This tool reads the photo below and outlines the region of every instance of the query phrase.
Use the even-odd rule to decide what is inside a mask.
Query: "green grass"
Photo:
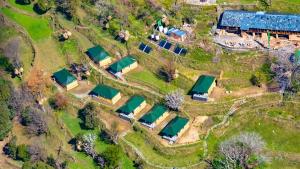
[[[0,29],[1,27],[0,36],[0,40],[2,43],[9,39],[10,38],[16,35],[17,35],[17,33],[13,28],[4,26],[1,26]]]
[[[74,117],[70,114],[66,112],[59,112],[59,118],[63,120],[64,123],[67,127],[71,133],[73,136],[74,134],[74,136],[83,131],[80,126],[80,124],[81,120],[78,118]]]
[[[138,71],[130,72],[127,76],[129,80],[131,79],[139,83],[144,84],[147,86],[152,87],[153,87],[157,90],[162,93],[167,93],[169,92],[177,89],[177,87],[171,84],[166,83],[164,80],[160,79],[153,73],[147,70],[141,70],[143,71]]]
[[[176,166],[177,167],[184,166],[192,164],[194,164],[200,161],[202,153],[202,144],[199,144],[191,146],[176,148],[165,148],[158,150],[158,148],[154,148],[154,147],[149,138],[145,138],[141,133],[136,132],[134,133],[130,133],[125,136],[126,140],[130,142],[136,146],[143,154],[146,158],[154,164],[155,164],[168,167],[172,167]]]
[[[98,135],[99,131],[97,130],[85,130],[81,129],[80,124],[81,120],[79,118],[75,117],[70,114],[66,112],[58,112],[59,116],[67,127],[73,136],[74,136],[79,133],[94,133]],[[84,153],[72,151],[72,155],[77,159],[78,159],[78,162],[70,164],[69,168],[74,169],[92,169],[97,168],[94,163],[92,159],[86,156]],[[129,158],[123,151],[121,154],[121,168],[128,169],[134,169],[133,164],[133,163]],[[95,148],[98,153],[100,153],[106,150],[106,149],[111,145],[107,143],[98,139],[95,144]]]
[[[287,169],[299,169],[300,167],[300,163],[298,162],[292,162],[288,160],[284,159],[275,159],[277,160],[272,160],[271,164],[269,164],[267,168],[270,169],[284,169],[282,168]]]
[[[78,42],[74,39],[69,39],[69,40],[61,42],[60,43],[62,53],[67,57],[69,57],[70,61],[75,62],[79,62],[80,60],[80,58],[81,54],[78,47]]]
[[[31,64],[33,60],[33,56],[32,49],[28,43],[23,39],[21,39],[20,52],[21,50],[21,60],[23,64],[24,70],[24,75],[26,78],[28,74],[30,69],[32,66]]]
[[[299,0],[272,0],[272,5],[266,10],[270,11],[292,13],[299,13]],[[259,0],[217,0],[217,3],[222,3],[227,2],[225,3],[243,4],[257,4],[255,3]],[[258,7],[262,10],[263,8],[259,5]],[[259,10],[258,8],[257,10]]]
[[[68,164],[68,168],[73,169],[95,169],[96,167],[92,159],[84,154],[85,153],[77,152],[74,151],[72,154],[76,159],[76,162],[71,162]]]
[[[49,38],[52,32],[49,26],[49,23],[47,19],[38,17],[33,17],[22,14],[16,12],[11,9],[6,8],[2,8],[1,10],[0,8],[0,12],[5,14],[8,17],[13,20],[18,24],[25,28],[26,31],[28,32],[32,39],[36,41],[44,39]]]
[[[252,114],[250,114],[255,112],[249,112],[246,119],[243,117],[246,115],[241,115],[232,119],[229,127],[224,130],[225,134],[221,136],[211,135],[209,139],[209,148],[212,152],[216,150],[219,143],[223,140],[231,136],[238,134],[242,132],[255,132],[261,135],[267,144],[267,149],[274,151],[296,153],[300,153],[300,147],[297,145],[300,145],[300,137],[299,132],[295,126],[286,125],[282,122],[275,121],[274,119],[269,116],[259,115],[263,117]]]

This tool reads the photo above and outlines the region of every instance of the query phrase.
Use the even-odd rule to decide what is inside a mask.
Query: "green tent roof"
[[[295,53],[295,57],[300,59],[300,50],[297,50]]]
[[[141,103],[145,101],[144,97],[140,96],[134,96],[130,98],[126,103],[126,104],[121,107],[117,110],[120,113],[122,113],[127,115],[131,113],[138,107],[142,104]]]
[[[201,75],[194,86],[191,92],[193,94],[199,94],[208,93],[208,91],[211,86],[214,82],[216,78],[212,76],[205,75]]]
[[[108,86],[104,85],[97,85],[90,93],[91,95],[95,95],[99,97],[102,97],[107,99],[111,99],[115,97],[119,92],[118,90]]]
[[[177,116],[169,122],[165,128],[163,128],[163,129],[160,133],[160,135],[165,136],[172,137],[177,135],[184,127],[188,122],[189,121],[188,119]]]
[[[125,57],[118,61],[114,63],[109,67],[111,71],[113,71],[115,73],[119,72],[123,69],[127,67],[137,61],[135,60],[137,59],[132,58],[134,57],[128,56],[126,57]]]
[[[164,114],[167,110],[168,109],[164,106],[160,105],[155,105],[152,109],[139,120],[141,122],[148,123],[146,124],[151,124],[153,123]]]
[[[98,62],[103,60],[109,57],[109,55],[107,51],[99,45],[97,45],[93,47],[88,49],[87,54],[93,61]]]
[[[53,76],[57,82],[58,83],[65,86],[71,83],[76,80],[76,77],[69,72],[69,71],[64,68],[54,73]]]

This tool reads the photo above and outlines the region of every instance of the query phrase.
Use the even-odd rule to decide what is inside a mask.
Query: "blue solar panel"
[[[148,54],[151,52],[152,48],[147,45],[143,43],[141,43],[139,47],[140,50]]]
[[[174,48],[174,53],[178,55],[186,55],[187,51],[187,49],[182,48],[178,46],[176,46],[175,50]]]
[[[162,40],[159,42],[159,46],[162,47],[164,47],[167,42],[168,41]]]
[[[170,42],[166,42],[165,46],[163,47],[168,50],[171,48],[172,44]]]
[[[187,50],[183,48],[182,49],[180,53],[180,55],[184,55],[183,56],[187,54]]]
[[[141,43],[139,47],[140,50],[143,51],[144,51],[144,50],[146,47],[147,46],[143,43]]]
[[[175,54],[180,54],[181,48],[177,46],[174,51]]]
[[[149,54],[151,52],[152,48],[148,46],[146,46],[146,48],[144,50],[145,53]]]

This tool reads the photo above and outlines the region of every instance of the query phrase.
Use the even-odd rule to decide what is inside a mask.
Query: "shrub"
[[[24,161],[28,161],[30,160],[29,147],[27,145],[23,144],[21,146],[20,144],[17,148],[17,156],[16,154],[17,159],[26,162]]]
[[[83,122],[82,124],[84,128],[89,129],[93,129],[99,126],[99,120],[97,116],[96,110],[96,106],[92,103],[88,103],[83,109],[79,111],[79,116],[82,120]]]
[[[48,157],[47,158],[47,164],[53,167],[57,166],[56,165],[56,162],[53,156],[52,155]]]
[[[55,1],[57,8],[57,10],[66,15],[68,19],[72,19],[73,21],[76,20],[76,8],[79,4],[79,1],[77,0],[56,0],[56,3]]]
[[[32,121],[31,115],[30,114],[31,108],[27,107],[26,109],[21,112],[21,124],[25,126],[28,126]]]
[[[261,87],[261,79],[255,75],[252,75],[250,79],[251,84],[255,86]]]
[[[7,107],[6,103],[0,101],[0,111],[1,109],[0,116],[0,141],[4,139],[10,131],[12,127],[12,125],[10,115],[11,115],[10,111]]]
[[[55,109],[61,110],[67,107],[68,103],[68,101],[67,97],[60,93],[57,93],[55,96],[54,100],[53,101],[53,105]]]
[[[17,155],[17,149],[16,140],[17,140],[16,136],[13,136],[11,140],[7,143],[3,149],[4,153],[10,157],[10,158],[15,159],[16,159]]]
[[[8,101],[10,100],[11,96],[11,87],[10,82],[5,80],[2,78],[0,78],[0,111],[1,109],[0,116],[0,141],[4,139],[12,128],[11,117],[12,119],[13,115],[12,111],[9,110],[8,105]]]
[[[34,7],[34,10],[39,14],[43,14],[47,12],[51,7],[51,1],[47,0],[38,0]]]
[[[1,68],[8,72],[9,73],[13,73],[14,72],[14,68],[12,64],[10,62],[8,58],[1,56],[0,57],[0,68]]]
[[[108,148],[100,155],[104,158],[105,162],[105,167],[108,168],[117,168],[119,164],[121,152],[121,147],[119,146],[112,146]]]

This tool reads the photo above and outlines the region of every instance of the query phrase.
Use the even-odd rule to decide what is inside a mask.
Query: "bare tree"
[[[31,159],[31,161],[45,161],[46,159],[46,157],[45,150],[44,150],[37,144],[33,144],[29,146],[29,152]]]
[[[31,75],[28,80],[26,84],[26,86],[32,94],[37,101],[44,98],[45,93],[47,92],[49,88],[51,83],[49,78],[44,71],[38,69],[34,69],[31,71]]]
[[[171,92],[165,96],[165,100],[166,104],[170,109],[178,111],[181,105],[183,104],[184,100],[184,96],[182,91],[180,90],[176,90]]]
[[[19,115],[25,108],[29,106],[33,107],[35,106],[34,97],[30,91],[29,93],[29,89],[24,85],[20,86],[22,87],[12,90],[11,97],[9,101],[9,106],[11,109],[15,114],[15,115]]]
[[[168,83],[177,78],[178,75],[176,67],[175,62],[174,60],[170,60],[163,68],[159,70],[159,74],[165,78],[166,82],[168,82]]]
[[[265,147],[265,143],[261,137],[261,136],[255,133],[243,133],[241,134],[233,137],[221,143],[219,147],[219,151],[224,157],[225,158],[224,165],[228,167],[225,168],[237,168],[241,167],[244,168],[248,168],[248,161],[250,157],[254,155],[259,156],[261,152],[264,148]]]
[[[42,111],[36,108],[30,108],[30,110],[28,112],[28,117],[27,117],[29,121],[28,122],[28,126],[27,128],[29,133],[34,134],[38,136],[47,132],[48,132],[48,126],[46,121],[43,115],[42,116],[43,112]]]
[[[88,155],[92,157],[94,159],[97,155],[96,151],[94,149],[95,142],[97,138],[97,136],[96,135],[92,133],[88,133],[88,134],[77,136],[76,145],[77,149],[81,151],[83,151]]]

